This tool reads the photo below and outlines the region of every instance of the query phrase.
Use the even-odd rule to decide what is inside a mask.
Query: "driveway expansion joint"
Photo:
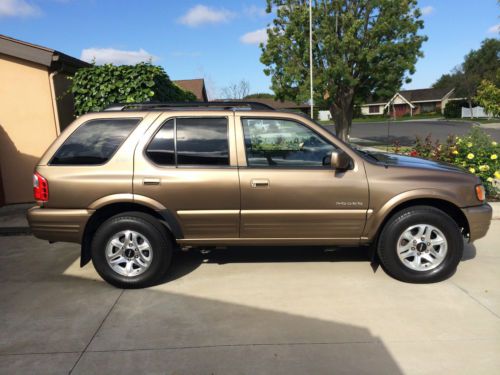
[[[100,330],[118,302],[121,297],[125,291],[125,290],[122,289],[114,302],[95,331],[91,338],[83,350],[78,357],[75,363],[69,372],[70,375],[75,369],[83,356],[87,351],[87,350]]]
[[[449,282],[453,285],[468,296],[470,298],[474,301],[493,315],[498,319],[500,319],[500,315],[499,315],[494,311],[492,310],[471,294],[464,288],[452,281]]]

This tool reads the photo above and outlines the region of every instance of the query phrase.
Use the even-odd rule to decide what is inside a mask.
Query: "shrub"
[[[81,115],[90,111],[98,111],[114,103],[127,103],[157,101],[191,101],[196,100],[195,95],[183,90],[172,82],[162,67],[146,63],[140,63],[136,65],[127,65],[117,66],[110,64],[79,69],[73,77],[70,91],[74,94],[75,114]]]
[[[461,108],[464,107],[468,107],[469,105],[466,101],[460,100],[456,100],[458,101],[448,101],[446,105],[443,112],[445,118],[461,118]]]
[[[428,159],[450,163],[460,167],[478,176],[484,185],[490,197],[498,197],[497,187],[494,184],[495,180],[500,180],[500,147],[497,142],[493,141],[490,136],[478,127],[473,127],[469,133],[464,137],[449,136],[444,145],[438,141],[433,141],[429,135],[423,140],[417,137],[414,147],[404,154]],[[395,152],[398,153],[399,148],[395,146]]]

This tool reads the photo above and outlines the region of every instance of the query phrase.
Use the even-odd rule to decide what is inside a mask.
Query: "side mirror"
[[[344,151],[340,150],[336,151],[333,151],[331,154],[330,164],[333,169],[338,170],[346,170],[350,168],[351,166],[351,159]]]

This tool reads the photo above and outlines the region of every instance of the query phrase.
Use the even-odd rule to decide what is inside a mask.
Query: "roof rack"
[[[207,108],[223,110],[263,110],[267,111],[270,110],[274,111],[276,109],[268,105],[263,103],[248,101],[222,101],[202,102],[168,102],[164,103],[160,102],[131,103],[119,104],[113,104],[105,108],[104,111],[130,111],[179,109],[198,109]]]

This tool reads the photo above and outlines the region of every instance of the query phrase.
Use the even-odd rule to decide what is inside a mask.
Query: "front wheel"
[[[451,276],[455,271],[462,257],[463,251],[463,240],[460,229],[454,220],[444,212],[436,208],[428,206],[415,206],[400,211],[388,220],[380,234],[377,251],[384,270],[391,276],[404,282],[423,283],[429,283],[443,280]]]
[[[166,231],[158,220],[149,215],[138,212],[129,212],[114,216],[104,222],[96,232],[92,241],[91,253],[94,266],[101,277],[112,285],[121,288],[139,288],[152,285],[164,276],[170,264],[173,248],[172,243]]]

